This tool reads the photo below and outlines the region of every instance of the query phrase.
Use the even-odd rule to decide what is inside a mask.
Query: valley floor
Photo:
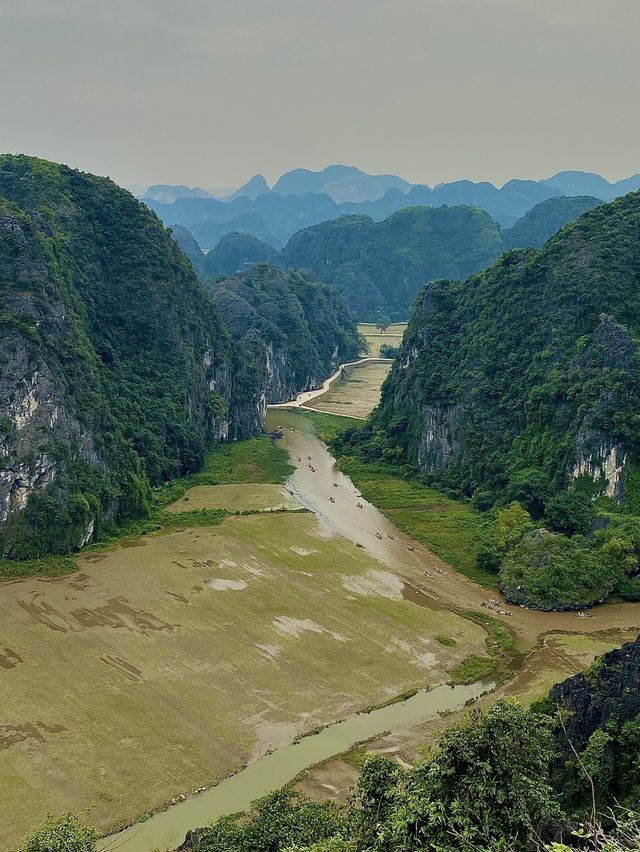
[[[169,510],[218,507],[223,502],[239,511],[261,509],[258,514],[231,516],[217,527],[199,527],[127,541],[111,551],[78,557],[79,572],[59,578],[24,578],[0,585],[0,621],[2,628],[3,725],[0,730],[1,850],[11,850],[48,812],[81,811],[101,830],[113,829],[179,796],[238,770],[249,761],[307,731],[409,690],[441,684],[471,650],[484,655],[485,633],[480,626],[445,611],[415,605],[397,573],[309,512],[270,510],[298,504],[278,485],[197,486]],[[447,648],[433,637],[446,633],[457,643]]]
[[[356,485],[340,471],[312,425],[331,421],[328,415],[276,411],[270,417],[270,426],[281,425],[295,470],[286,485],[265,482],[251,462],[251,446],[269,463],[264,439],[219,452],[228,455],[229,475],[222,486],[198,485],[168,508],[173,513],[224,506],[237,513],[216,526],[195,526],[122,542],[115,550],[80,555],[77,573],[57,578],[20,578],[0,585],[0,675],[3,691],[3,720],[0,728],[1,850],[8,852],[49,812],[81,811],[104,832],[229,774],[265,752],[291,742],[298,735],[410,690],[477,679],[506,663],[519,671],[499,689],[529,701],[545,693],[552,683],[587,666],[594,656],[638,634],[640,604],[609,603],[593,610],[593,618],[577,621],[575,614],[531,612],[516,608],[512,617],[482,622],[480,603],[489,593],[428,549],[428,541],[459,560],[464,548],[452,549],[460,505],[421,492],[409,500],[406,482],[355,476]],[[355,777],[359,751],[312,769],[300,782],[316,796],[340,796]],[[420,745],[445,719],[391,733],[367,745],[411,763]],[[235,469],[245,484],[231,483]],[[384,515],[365,497],[379,501]]]
[[[404,332],[408,323],[394,323],[390,325],[382,333],[373,323],[363,323],[358,325],[358,329],[365,339],[369,348],[369,354],[373,357],[380,357],[380,346],[385,345],[396,347],[401,345]]]

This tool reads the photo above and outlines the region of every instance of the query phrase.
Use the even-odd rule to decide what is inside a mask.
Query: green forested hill
[[[640,375],[638,367],[640,332],[640,192],[590,210],[547,242],[541,250],[519,250],[508,253],[489,269],[462,282],[438,281],[428,284],[415,305],[401,351],[384,386],[380,405],[360,439],[365,456],[406,462],[433,480],[473,499],[480,509],[517,501],[524,507],[516,524],[524,536],[502,560],[502,586],[513,601],[544,608],[580,606],[606,597],[623,573],[636,571],[640,554],[640,525],[610,514],[620,502],[625,513],[640,512],[637,466],[640,456]],[[603,532],[586,542],[597,509],[604,512]],[[526,509],[535,521],[544,517],[552,532],[534,529]],[[609,550],[593,552],[590,545],[604,543]],[[608,500],[594,504],[592,497],[605,494]]]
[[[103,521],[146,514],[149,485],[194,469],[200,464],[207,444],[228,434],[227,406],[231,396],[231,348],[229,336],[183,255],[154,214],[110,181],[37,159],[20,156],[2,156],[0,162],[0,288],[2,335],[0,346],[0,410],[2,465],[0,480],[0,552],[17,558],[67,551],[92,536]]]
[[[197,242],[189,230],[179,225],[175,225],[170,228],[172,237],[186,256],[190,260],[195,271],[198,276],[202,276],[205,271],[204,263],[205,261],[205,255],[202,251]]]
[[[640,194],[636,193],[590,211],[550,240],[542,250],[517,250],[504,255],[495,265],[463,282],[439,281],[428,284],[414,309],[400,355],[385,386],[374,424],[414,463],[468,494],[483,490],[496,497],[531,473],[556,491],[564,486],[571,471],[581,462],[599,464],[599,449],[608,457],[615,451],[635,458],[640,446],[640,403],[637,366],[637,342],[640,331]],[[401,422],[407,427],[402,432],[393,425]]]
[[[564,226],[574,221],[583,213],[601,204],[601,199],[589,196],[576,196],[570,197],[560,196],[547,199],[538,204],[530,210],[509,229],[503,231],[503,237],[505,249],[524,247],[540,248],[552,236]]]
[[[280,402],[294,397],[300,391],[319,386],[324,378],[341,363],[356,358],[365,344],[358,333],[355,321],[342,301],[330,287],[318,282],[301,272],[285,272],[265,263],[254,265],[249,271],[217,282],[207,282],[206,287],[216,307],[233,335],[238,374],[244,375],[244,380],[264,387],[265,402]]]
[[[440,277],[463,278],[495,261],[503,249],[500,229],[487,213],[477,207],[411,207],[400,210],[379,223],[364,215],[345,216],[296,232],[282,252],[282,262],[286,268],[308,268],[323,281],[333,285],[360,321],[372,321],[382,313],[394,320],[404,320],[418,292],[427,281]]]
[[[237,272],[246,264],[251,264],[261,262],[274,262],[280,254],[276,249],[248,233],[236,232],[230,232],[222,237],[214,248],[205,256],[204,265],[206,273],[210,275],[232,275]]]

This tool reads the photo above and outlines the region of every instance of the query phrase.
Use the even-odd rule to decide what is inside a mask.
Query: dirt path
[[[371,363],[386,363],[391,364],[393,360],[373,357],[366,357],[353,362],[348,362],[340,365],[334,373],[326,379],[321,388],[300,393],[294,400],[269,406],[270,409],[293,409],[298,408],[314,410],[321,410],[316,406],[310,408],[309,403],[321,397],[329,391],[334,383],[343,376],[343,371],[348,368],[352,368]],[[331,412],[338,416],[354,417],[354,414]]]

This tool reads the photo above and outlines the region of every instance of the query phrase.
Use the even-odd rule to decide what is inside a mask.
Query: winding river
[[[440,713],[462,709],[467,701],[473,700],[494,687],[493,683],[478,683],[468,686],[440,686],[428,691],[422,691],[407,699],[367,713],[362,713],[328,726],[318,733],[303,738],[297,742],[276,750],[249,764],[245,769],[197,795],[177,804],[126,830],[103,840],[98,848],[128,852],[151,852],[156,849],[175,849],[183,840],[188,830],[206,824],[223,815],[247,809],[252,801],[286,784],[306,768],[347,750],[357,743],[388,731],[400,732],[437,717]]]
[[[358,714],[257,759],[241,771],[199,794],[101,841],[99,848],[127,852],[150,852],[155,849],[173,849],[182,842],[188,830],[208,823],[222,815],[246,809],[252,801],[292,780],[303,770],[346,750],[355,744],[388,731],[402,733],[433,719],[443,712],[459,709],[493,688],[495,684],[478,683],[468,686],[440,686],[371,712]],[[420,605],[440,609],[476,609],[487,592],[453,570],[422,546],[401,532],[372,505],[362,498],[353,482],[338,470],[337,463],[324,444],[315,434],[308,418],[296,412],[280,409],[269,412],[269,428],[281,427],[284,432],[283,444],[289,452],[296,469],[287,482],[287,487],[300,503],[313,512],[327,531],[347,537],[398,573],[405,583],[405,596]],[[640,624],[640,604],[609,603],[595,609],[593,617],[578,624],[574,613],[540,613],[517,608],[509,622],[518,648],[531,655],[549,633],[586,634],[616,628],[625,629]],[[425,567],[439,569],[429,580],[425,576]]]

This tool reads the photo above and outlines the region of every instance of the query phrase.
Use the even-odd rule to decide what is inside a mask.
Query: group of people
[[[501,602],[493,598],[489,599],[481,602],[481,606],[485,608],[489,609],[501,615],[508,616],[512,616],[513,612],[502,609]]]

